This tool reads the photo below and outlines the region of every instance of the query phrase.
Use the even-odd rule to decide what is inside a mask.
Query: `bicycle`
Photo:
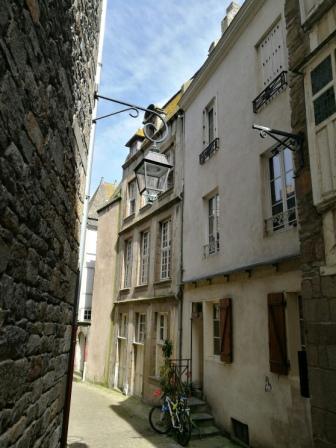
[[[187,403],[187,397],[181,396],[174,401],[168,395],[164,395],[162,405],[154,406],[149,413],[149,422],[154,431],[158,432],[160,434],[166,434],[170,431],[173,430],[175,434],[177,442],[182,446],[186,446],[190,440],[192,427],[191,429],[190,409]]]

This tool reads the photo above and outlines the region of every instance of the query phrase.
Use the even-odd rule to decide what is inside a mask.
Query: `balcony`
[[[219,147],[219,138],[215,138],[202,152],[199,156],[199,162],[201,165],[205,163],[208,160],[218,151]]]
[[[272,98],[276,96],[285,89],[288,84],[287,75],[287,71],[282,71],[252,102],[253,106],[253,112],[256,113],[264,106],[270,102]]]
[[[286,211],[276,214],[269,218],[265,220],[265,233],[270,234],[276,231],[285,231],[293,227],[297,227],[297,216],[296,209],[295,207]]]

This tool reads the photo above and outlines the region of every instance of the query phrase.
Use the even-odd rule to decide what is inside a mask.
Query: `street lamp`
[[[150,202],[156,199],[159,193],[166,191],[168,175],[173,165],[168,162],[166,155],[159,152],[158,144],[164,141],[168,135],[168,126],[164,116],[165,114],[163,110],[158,108],[152,104],[145,108],[110,98],[96,95],[97,99],[102,99],[127,106],[126,108],[97,118],[94,121],[109,117],[123,112],[130,111],[129,114],[133,119],[139,117],[139,110],[145,111],[143,124],[145,137],[154,144],[152,146],[136,167],[134,171],[136,175],[139,192],[141,194],[145,194]]]

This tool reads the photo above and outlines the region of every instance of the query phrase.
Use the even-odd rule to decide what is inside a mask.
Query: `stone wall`
[[[314,442],[316,447],[336,447],[336,353],[335,349],[336,337],[336,276],[320,276],[320,268],[325,262],[322,220],[313,204],[312,189],[307,139],[305,99],[303,75],[297,71],[290,73],[290,84],[292,115],[292,128],[295,133],[301,132],[305,135],[304,149],[304,168],[299,170],[296,182],[302,263],[301,269],[303,274],[302,289],[310,389],[312,419]],[[287,41],[289,57],[289,70],[295,70],[309,53],[309,37],[301,25],[301,21],[298,0],[286,0]],[[296,160],[297,168],[299,168],[299,160]]]
[[[89,136],[99,27],[100,0],[57,0],[53,1],[31,0],[9,0],[0,2],[0,255],[0,447],[59,447],[62,422],[75,291],[83,185]]]

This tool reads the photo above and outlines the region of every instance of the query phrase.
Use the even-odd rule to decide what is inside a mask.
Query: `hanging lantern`
[[[154,151],[149,151],[147,154],[136,167],[134,171],[136,175],[140,195],[145,192],[152,198],[156,198],[158,194],[165,191],[167,187],[167,179],[172,166],[168,161],[166,156],[164,154]]]

